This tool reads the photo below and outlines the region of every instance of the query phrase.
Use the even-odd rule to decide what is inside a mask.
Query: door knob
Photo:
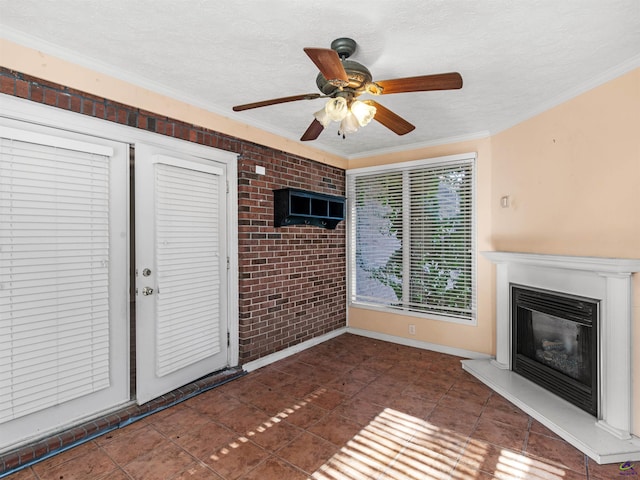
[[[153,288],[149,287],[145,287],[142,289],[142,293],[144,296],[148,296],[153,294]]]

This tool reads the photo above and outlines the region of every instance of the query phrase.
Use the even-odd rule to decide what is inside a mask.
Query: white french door
[[[128,166],[129,148],[128,144],[0,118],[0,451],[76,423],[129,401],[127,332],[128,328]]]
[[[136,303],[136,400],[141,404],[228,365],[227,267],[228,263],[226,165],[216,162],[143,144],[136,144],[135,157]]]

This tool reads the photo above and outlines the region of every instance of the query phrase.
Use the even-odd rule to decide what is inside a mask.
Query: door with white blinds
[[[9,121],[0,126],[0,449],[70,425],[129,401],[128,374],[128,145]]]
[[[227,304],[226,183],[225,166],[211,161],[165,151],[158,147],[137,144],[135,177],[136,187],[136,272],[137,402],[141,404],[208,374],[227,366]]]

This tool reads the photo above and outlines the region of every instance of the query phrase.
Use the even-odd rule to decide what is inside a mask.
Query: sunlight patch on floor
[[[491,446],[487,443],[469,438],[452,430],[441,428],[428,422],[392,409],[386,408],[354,437],[325,464],[318,469],[310,478],[314,480],[352,480],[369,479],[402,480],[473,480],[489,473],[499,479],[562,480],[567,476],[565,470],[515,452]],[[491,454],[491,448],[500,453],[497,457]]]

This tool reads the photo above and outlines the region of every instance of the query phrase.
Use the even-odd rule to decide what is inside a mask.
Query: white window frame
[[[477,288],[476,284],[477,272],[476,220],[477,216],[476,195],[477,170],[476,163],[476,153],[467,153],[420,160],[346,170],[347,200],[347,236],[348,306],[448,322],[473,326],[477,324]],[[471,162],[472,177],[471,196],[472,194],[471,230],[472,258],[471,263],[472,286],[471,311],[470,318],[438,314],[431,312],[425,312],[411,309],[405,306],[389,306],[373,302],[356,301],[356,236],[355,201],[352,197],[356,178],[363,175],[408,172],[424,167],[428,168],[442,166],[450,166],[466,162]],[[409,278],[409,248],[403,248],[403,278]],[[407,211],[409,196],[408,189],[403,186],[403,209]],[[408,231],[411,222],[406,214],[403,218],[403,230]],[[403,282],[403,290],[406,295],[408,282]]]

